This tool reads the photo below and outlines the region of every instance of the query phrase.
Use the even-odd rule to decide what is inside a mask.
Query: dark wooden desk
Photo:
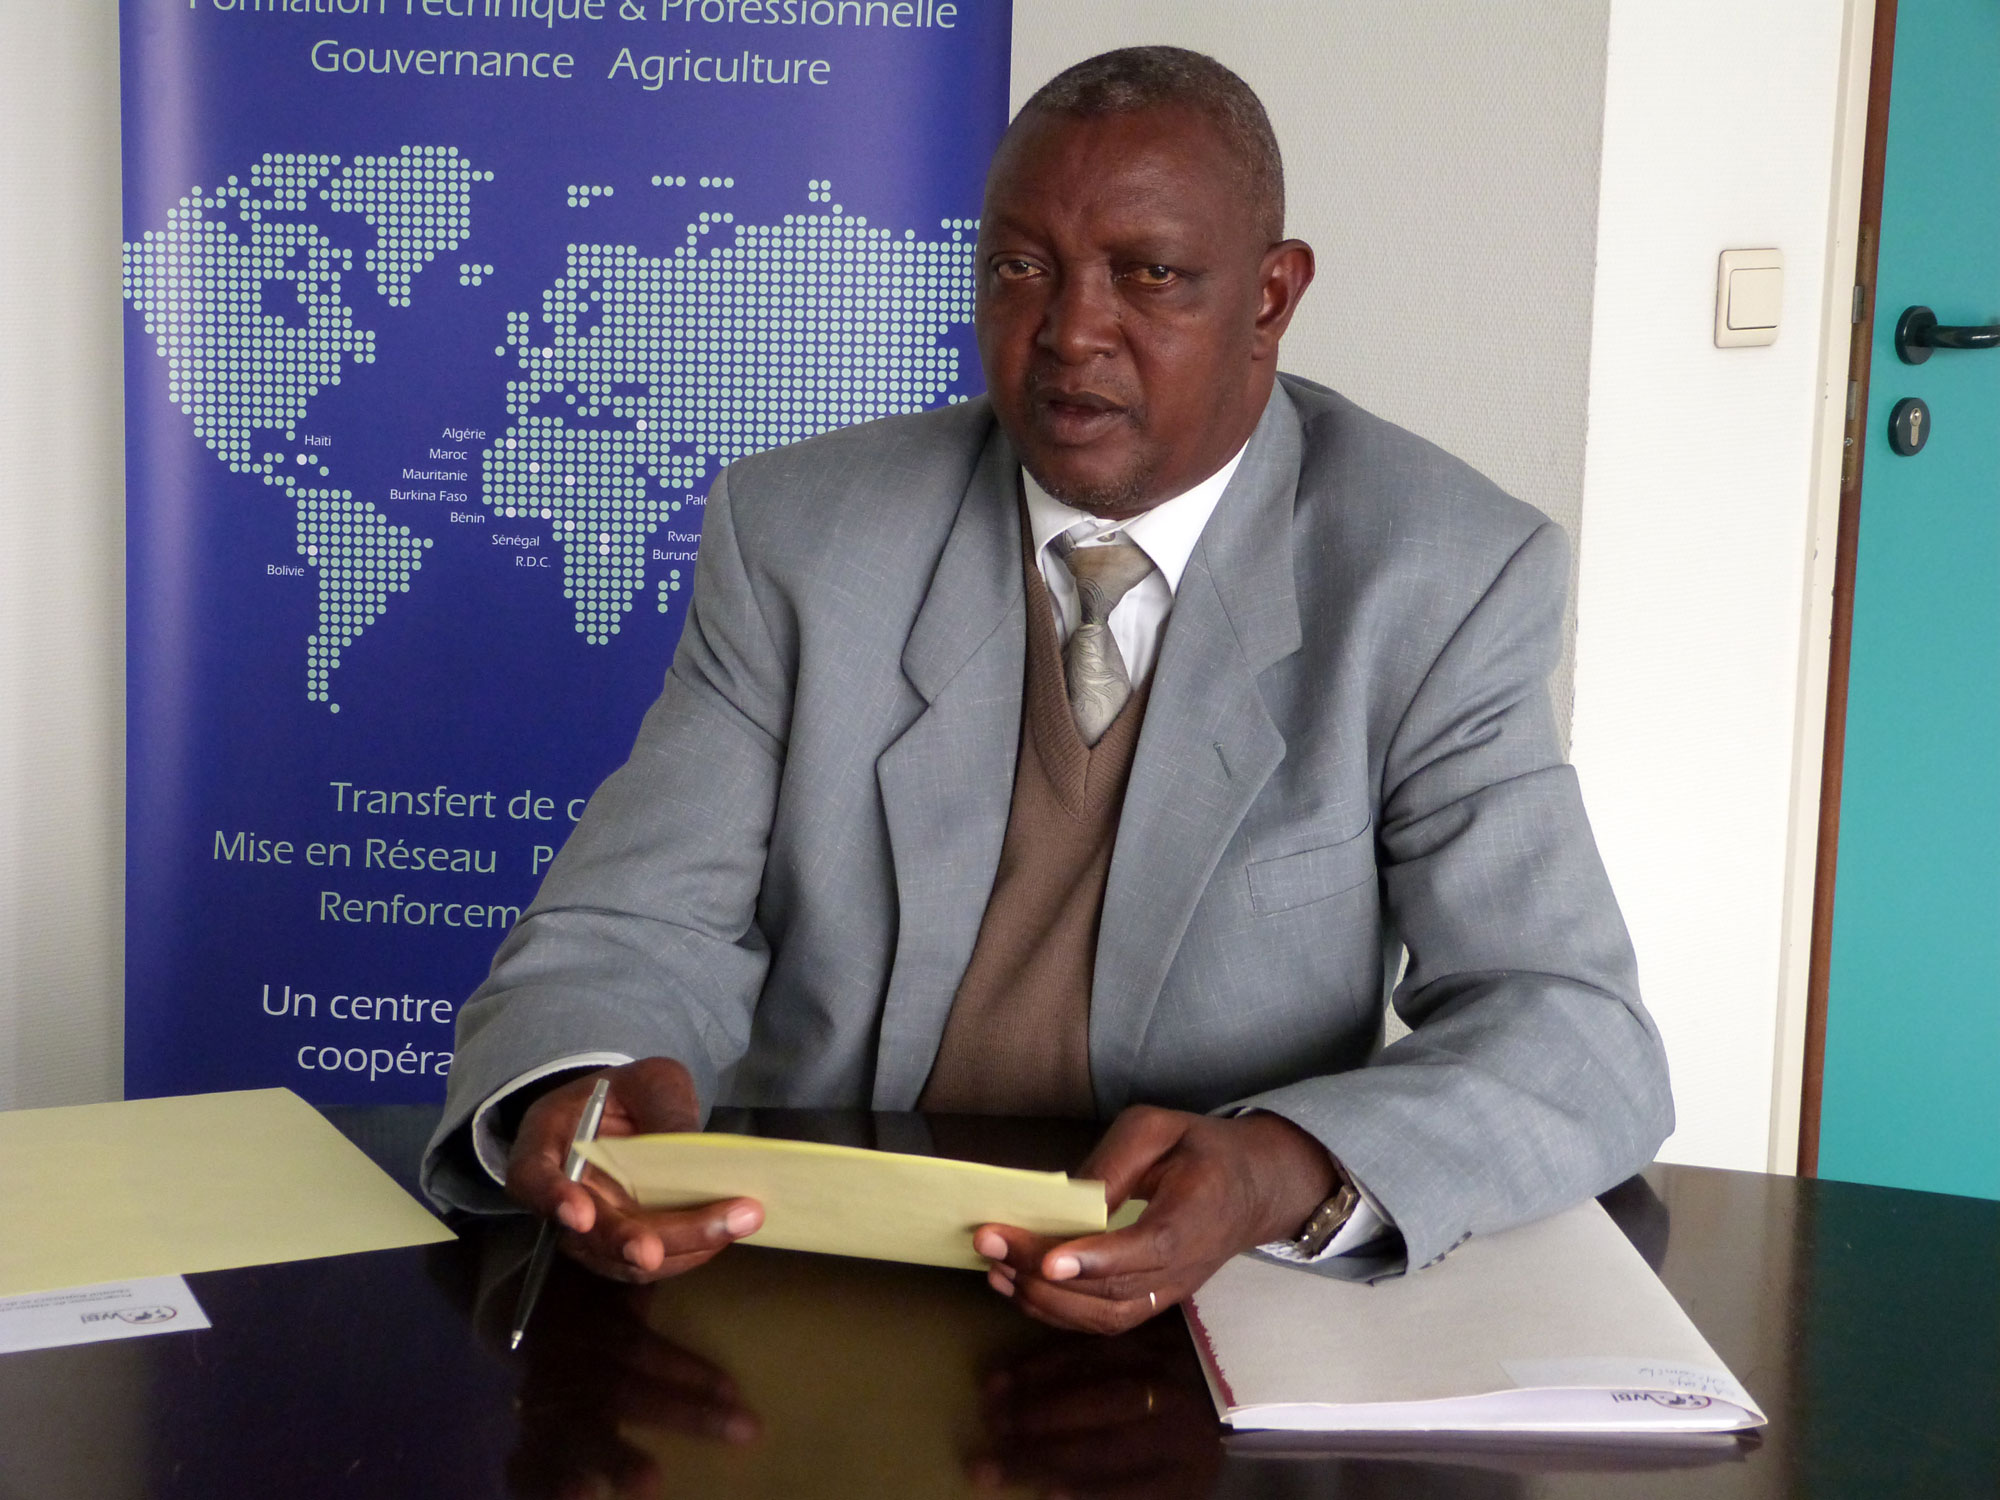
[[[1008,1480],[1007,1493],[1189,1500],[1212,1497],[1845,1496],[2000,1496],[2000,1203],[1694,1168],[1658,1167],[1608,1196],[1606,1204],[1773,1420],[1759,1440],[1659,1446],[1313,1451],[1221,1436],[1176,1317],[1119,1341],[1066,1338],[1028,1324],[967,1274],[735,1250],[650,1305],[653,1322],[687,1337],[679,1350],[644,1326],[626,1294],[561,1266],[521,1356],[500,1352],[526,1238],[518,1228],[473,1227],[458,1244],[190,1277],[216,1327],[208,1331],[0,1357],[0,1500],[194,1500],[529,1496],[926,1496],[975,1492],[977,1478]],[[948,1121],[762,1116],[763,1128],[1035,1165],[1059,1165],[1086,1145],[1071,1132]],[[426,1110],[329,1111],[337,1123],[407,1185],[430,1115]],[[736,1406],[696,1350],[740,1349]],[[763,1429],[743,1445],[716,1435],[733,1422]]]

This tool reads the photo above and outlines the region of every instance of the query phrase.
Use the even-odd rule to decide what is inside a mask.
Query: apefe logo
[[[131,1325],[143,1325],[170,1321],[177,1317],[178,1311],[175,1307],[161,1305],[148,1307],[84,1314],[79,1321],[86,1324],[115,1320]]]

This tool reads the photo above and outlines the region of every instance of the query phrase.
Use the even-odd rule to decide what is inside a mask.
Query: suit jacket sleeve
[[[1577,779],[1561,757],[1544,685],[1559,651],[1569,549],[1560,528],[1544,523],[1505,562],[1433,660],[1387,742],[1378,801],[1377,852],[1386,920],[1409,954],[1393,1003],[1413,1030],[1359,1070],[1297,1082],[1238,1102],[1284,1115],[1323,1142],[1378,1199],[1404,1233],[1410,1266],[1428,1265],[1468,1236],[1526,1222],[1609,1188],[1647,1162],[1673,1125],[1665,1059],[1657,1031],[1639,999],[1634,955],[1584,814]]]
[[[481,1102],[521,1073],[554,1057],[594,1051],[675,1058],[690,1069],[705,1110],[713,1102],[719,1075],[742,1055],[769,958],[755,915],[787,735],[790,701],[787,631],[772,629],[744,563],[724,477],[710,492],[689,616],[661,694],[643,721],[632,756],[596,793],[532,903],[498,950],[488,978],[462,1011],[444,1115],[424,1161],[423,1186],[438,1200],[471,1210],[504,1206],[504,1199],[471,1157],[465,1126]]]

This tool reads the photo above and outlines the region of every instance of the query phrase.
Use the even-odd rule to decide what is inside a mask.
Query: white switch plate
[[[1714,335],[1716,347],[1741,347],[1773,344],[1777,338],[1783,288],[1783,255],[1779,249],[1726,250],[1719,256]]]

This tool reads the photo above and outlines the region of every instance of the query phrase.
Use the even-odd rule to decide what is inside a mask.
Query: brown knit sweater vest
[[[933,1112],[1090,1117],[1095,1113],[1089,1063],[1090,998],[1103,899],[1124,796],[1145,710],[1146,689],[1136,691],[1096,746],[1087,748],[1078,736],[1066,694],[1063,659],[1048,593],[1024,526],[1027,641],[1022,727],[1010,816],[989,901],[919,1106]]]

